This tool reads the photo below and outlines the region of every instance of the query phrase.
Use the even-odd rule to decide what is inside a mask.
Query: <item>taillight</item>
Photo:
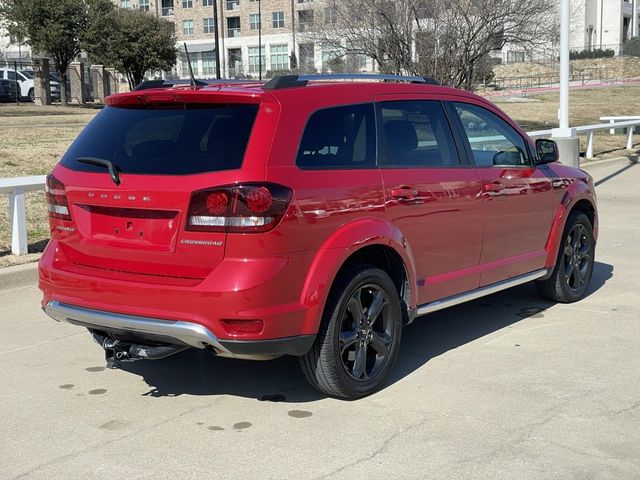
[[[264,183],[265,184],[247,184],[214,188],[194,192],[191,197],[187,219],[186,230],[191,231],[241,233],[252,233],[265,232],[274,229],[286,212],[292,196],[292,190],[280,185]]]
[[[64,184],[52,175],[47,175],[46,184],[45,188],[47,201],[47,207],[50,218],[71,221],[71,218]]]

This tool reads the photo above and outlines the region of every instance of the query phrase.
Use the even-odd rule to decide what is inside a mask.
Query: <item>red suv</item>
[[[391,76],[314,76],[280,76],[267,83],[212,83],[205,86],[143,84],[135,91],[108,97],[106,106],[86,127],[48,178],[47,196],[52,238],[40,262],[40,287],[44,293],[43,308],[54,319],[87,327],[106,352],[111,367],[124,360],[161,358],[192,346],[226,357],[268,359],[283,355],[296,355],[312,386],[334,397],[357,398],[381,388],[398,354],[402,327],[422,315],[534,280],[544,298],[570,303],[584,297],[592,274],[598,220],[593,181],[585,172],[558,163],[556,144],[547,140],[532,141],[508,116],[489,102],[470,93],[434,85],[429,79]]]

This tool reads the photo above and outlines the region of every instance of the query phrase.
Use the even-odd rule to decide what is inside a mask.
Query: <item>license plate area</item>
[[[82,205],[76,205],[75,214],[83,243],[90,245],[170,253],[174,252],[179,222],[179,212],[154,210],[118,208],[102,206]]]

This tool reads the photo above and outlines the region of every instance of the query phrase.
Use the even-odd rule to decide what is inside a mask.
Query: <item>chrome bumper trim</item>
[[[145,317],[125,315],[80,307],[66,304],[56,301],[49,301],[44,310],[48,315],[57,321],[64,322],[89,328],[103,328],[107,331],[112,330],[120,330],[143,334],[151,334],[175,339],[180,343],[201,349],[211,346],[219,352],[223,353],[228,351],[218,341],[217,337],[209,330],[201,325],[193,323],[180,321],[163,320]]]

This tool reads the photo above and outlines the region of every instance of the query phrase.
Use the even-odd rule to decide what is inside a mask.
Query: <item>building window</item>
[[[263,70],[264,70],[266,64],[264,52],[264,46],[260,49],[258,47],[248,47],[249,69],[249,73],[258,73],[260,69],[259,67],[260,59],[260,55],[261,53]]]
[[[161,10],[162,16],[170,16],[174,14],[174,4],[173,0],[162,0],[162,6]]]
[[[512,51],[508,51],[507,54],[507,63],[524,63],[525,59],[525,54],[524,52]]]
[[[215,51],[207,51],[202,53],[202,63],[203,75],[211,75],[215,74],[216,61],[215,56]]]
[[[340,46],[338,45],[328,43],[322,45],[322,61],[323,69],[328,70],[334,70],[338,63],[342,60],[343,52]]]
[[[228,17],[227,20],[228,37],[236,37],[240,35],[240,17]]]
[[[285,27],[285,15],[283,11],[279,11],[277,12],[273,12],[272,15],[273,27],[274,29],[283,28]]]
[[[307,71],[311,71],[315,70],[315,46],[312,42],[311,44],[299,44],[299,50],[300,66],[303,70]]]
[[[191,54],[190,57],[191,61],[191,65],[193,72],[194,76],[199,75],[198,66],[198,54]],[[187,59],[186,54],[182,59],[182,76],[186,77],[190,77],[189,66],[189,62]]]
[[[214,23],[214,19],[211,17],[207,18],[203,18],[203,29],[204,33],[214,33],[215,27]]]
[[[130,9],[131,7],[131,1],[129,0],[121,0],[120,4],[121,8],[126,9]]]
[[[183,23],[183,35],[193,35],[194,31],[194,29],[193,20],[183,20],[182,25]]]
[[[311,3],[314,1],[312,0],[297,0],[297,2],[298,4]]]
[[[193,8],[193,0],[182,0],[182,8],[186,8],[185,9],[189,8]]]
[[[303,32],[309,30],[313,26],[314,20],[314,10],[299,10],[298,13],[298,22],[299,30]]]
[[[337,22],[337,11],[336,7],[326,7],[324,11],[324,23],[327,24],[336,24]]]
[[[260,27],[260,23],[261,23],[259,14],[251,14],[249,17],[250,30],[258,30]]]
[[[226,9],[229,10],[235,10],[239,8],[240,6],[240,0],[227,0],[226,3]]]
[[[244,73],[243,71],[242,50],[237,48],[235,49],[229,49],[228,54],[229,76],[232,78],[236,77]]]
[[[150,0],[139,0],[139,8],[140,10],[148,12],[150,9]]]
[[[288,70],[289,66],[289,62],[288,45],[284,44],[282,45],[272,45],[270,48],[271,71],[284,70]]]
[[[202,0],[202,5],[205,6],[213,6],[213,0]]]
[[[347,71],[352,71],[357,72],[366,69],[367,56],[363,53],[364,49],[356,43],[347,43],[346,56],[346,65]]]

